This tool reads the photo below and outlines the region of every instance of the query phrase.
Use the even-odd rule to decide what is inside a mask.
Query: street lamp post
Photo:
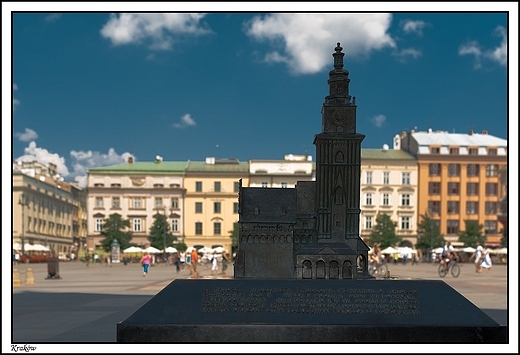
[[[163,261],[166,262],[166,233],[167,227],[166,229],[167,219],[167,207],[165,207],[164,210],[164,216],[165,218],[163,228]]]
[[[21,249],[22,255],[25,255],[25,213],[24,215],[25,206],[28,206],[28,202],[26,201],[26,197],[24,193],[22,193],[18,202],[21,206],[22,210],[21,231]]]

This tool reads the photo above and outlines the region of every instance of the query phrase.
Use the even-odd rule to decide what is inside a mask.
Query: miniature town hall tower
[[[359,236],[361,153],[361,143],[365,136],[356,132],[356,109],[355,98],[349,95],[349,72],[343,68],[343,57],[342,48],[338,42],[334,55],[334,69],[329,72],[329,91],[322,108],[322,132],[315,135],[316,155],[316,181],[299,181],[294,189],[239,188],[239,246],[235,262],[235,278],[271,278],[324,279],[348,279],[371,278],[367,271],[368,247]]]

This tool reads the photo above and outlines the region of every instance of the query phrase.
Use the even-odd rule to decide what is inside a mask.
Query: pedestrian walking
[[[142,256],[140,261],[143,267],[143,277],[146,277],[148,274],[151,258],[148,252],[144,252],[143,256]]]
[[[468,260],[471,261],[474,257],[475,259],[474,263],[475,267],[475,271],[478,273],[481,273],[482,271],[482,266],[481,264],[483,260],[482,261],[482,257],[483,247],[479,244],[481,243],[477,242],[477,246],[475,251],[470,257]]]
[[[228,255],[227,251],[224,251],[223,255],[222,253],[222,275],[225,275],[226,273],[227,267],[228,269],[228,264],[231,262],[229,254]]]
[[[88,268],[90,261],[90,255],[88,252],[85,256],[86,265]]]
[[[490,258],[489,250],[485,249],[483,252],[481,260],[481,267],[487,269],[487,273],[491,273],[492,265],[491,256]]]
[[[212,265],[211,270],[211,275],[218,275],[218,260],[216,252],[214,251],[211,258]]]
[[[180,271],[180,257],[178,252],[175,252],[173,256],[173,264],[174,264],[176,268],[176,272],[179,273]]]
[[[194,248],[191,253],[191,262],[192,268],[191,270],[193,275],[198,275],[197,268],[197,264],[199,259],[198,254],[198,250]]]

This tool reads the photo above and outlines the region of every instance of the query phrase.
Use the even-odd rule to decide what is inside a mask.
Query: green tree
[[[502,236],[501,241],[501,247],[507,247],[508,245],[508,230],[506,226],[505,228],[501,229]]]
[[[478,224],[478,221],[469,220],[465,220],[465,231],[459,232],[459,241],[464,243],[465,247],[466,246],[476,247],[476,243],[478,242],[482,245],[484,245],[486,240],[486,236],[482,234],[483,225]]]
[[[238,222],[235,222],[233,225],[233,230],[228,231],[228,233],[230,233],[229,237],[231,238],[232,242],[232,253],[234,253],[238,247],[239,241],[239,227]]]
[[[132,232],[124,231],[125,229],[130,228],[130,221],[126,219],[122,219],[122,216],[116,213],[114,213],[104,220],[100,234],[105,237],[101,242],[102,248],[105,252],[111,252],[111,245],[114,240],[116,240],[119,242],[121,250],[123,250],[131,246]]]
[[[445,241],[443,237],[440,233],[439,228],[436,222],[427,215],[421,215],[421,221],[417,227],[417,231],[418,235],[417,240],[415,247],[416,249],[420,249],[424,251],[428,251],[432,248],[441,247],[444,245]]]
[[[167,247],[172,245],[178,239],[172,234],[170,226],[165,215],[157,213],[153,216],[154,220],[150,229],[150,234],[148,238],[152,247],[162,250]]]
[[[180,252],[184,252],[186,251],[188,246],[183,242],[177,242],[179,243],[174,243],[173,246]]]
[[[372,245],[379,243],[382,249],[391,246],[395,246],[400,242],[402,238],[396,234],[395,229],[396,231],[397,223],[392,221],[390,216],[380,212],[376,218],[376,222],[374,226],[373,230],[370,235],[370,241]]]

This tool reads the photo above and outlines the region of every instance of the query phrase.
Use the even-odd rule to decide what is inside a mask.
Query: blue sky
[[[507,13],[402,13],[346,13],[339,5],[329,6],[331,13],[304,12],[266,13],[216,13],[211,11],[226,9],[215,6],[202,13],[113,13],[114,9],[142,11],[143,7],[127,8],[117,3],[97,13],[14,13],[12,19],[12,159],[32,159],[55,163],[66,180],[77,180],[83,183],[88,168],[121,163],[131,154],[138,161],[152,161],[158,154],[165,160],[203,160],[207,157],[250,159],[282,159],[285,154],[303,154],[315,156],[314,135],[321,131],[321,108],[328,91],[328,73],[333,67],[333,54],[337,41],[343,46],[345,68],[350,72],[350,92],[357,101],[357,131],[366,135],[361,148],[379,148],[385,143],[391,146],[394,135],[415,128],[460,132],[488,130],[489,134],[508,139],[508,40],[508,20]],[[486,10],[500,10],[501,6],[477,5]],[[512,3],[502,9],[518,11]],[[93,10],[83,5],[73,11]],[[51,10],[70,9],[59,5]],[[423,6],[423,11],[439,10]],[[317,10],[328,9],[325,4]]]

